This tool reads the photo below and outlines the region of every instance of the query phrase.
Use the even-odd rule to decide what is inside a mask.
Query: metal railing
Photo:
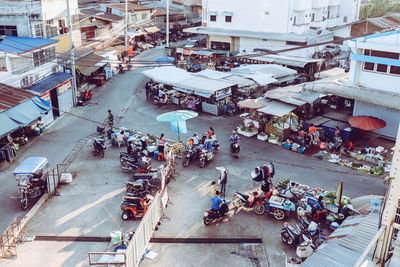
[[[0,258],[13,257],[17,257],[17,249],[16,244],[21,232],[21,222],[19,217],[15,217],[14,219],[0,237]]]
[[[47,191],[48,197],[50,197],[55,194],[56,194],[57,190],[58,185],[59,186],[61,178],[61,176],[63,173],[67,173],[67,169],[68,165],[66,164],[58,164],[57,163],[56,168],[54,168],[49,172],[49,176],[47,178]]]

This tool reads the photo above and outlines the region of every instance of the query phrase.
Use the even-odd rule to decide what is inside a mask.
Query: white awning
[[[221,79],[229,76],[232,75],[231,73],[227,72],[223,72],[210,69],[206,69],[199,72],[193,73],[193,75],[198,76],[200,76],[212,79]]]
[[[207,97],[212,95],[213,94],[217,91],[226,89],[228,90],[233,86],[237,84],[237,83],[225,81],[217,80],[210,79],[202,77],[192,75],[192,76],[184,80],[179,81],[176,85],[177,87],[181,87],[181,88],[193,90],[193,93],[198,95],[207,96]]]
[[[143,71],[142,74],[156,82],[169,85],[174,85],[180,81],[183,80],[188,79],[192,77],[189,73],[182,69],[174,67],[175,66],[167,66],[163,67],[159,67]]]
[[[263,86],[271,84],[276,82],[278,81],[274,78],[268,76],[268,75],[263,74],[259,73],[261,74],[251,74],[243,75],[243,77],[248,78],[253,80],[260,85]]]
[[[271,101],[264,107],[257,110],[259,112],[267,114],[276,116],[281,117],[287,114],[292,111],[296,108],[296,106],[287,104],[282,102],[276,101]]]

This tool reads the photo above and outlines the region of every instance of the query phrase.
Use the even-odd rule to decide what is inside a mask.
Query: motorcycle
[[[78,101],[78,105],[83,105],[84,103],[92,98],[93,92],[90,90],[86,90],[81,93]]]
[[[229,205],[229,201],[227,200],[223,200],[223,202],[222,202],[219,210],[217,211],[211,210],[213,209],[206,210],[203,216],[203,223],[207,226],[214,222],[215,222],[225,217],[227,214],[229,210],[228,203]]]
[[[15,175],[18,182],[18,197],[19,195],[21,209],[23,210],[27,209],[28,205],[28,198],[36,198],[42,194],[47,191],[47,180],[49,175],[48,166],[48,160],[43,157],[29,157],[14,170],[13,174]]]
[[[99,136],[95,138],[93,142],[93,155],[95,156],[100,155],[101,158],[104,158],[104,152],[106,148],[105,141],[104,137],[103,136]]]
[[[232,142],[231,149],[231,153],[239,153],[240,151],[240,146],[238,142],[234,142],[233,144]]]
[[[170,96],[165,95],[164,97],[160,97],[156,95],[153,99],[153,103],[156,105],[163,105],[161,104],[171,105],[172,103],[172,102],[169,97]]]
[[[124,197],[124,201],[121,205],[120,207],[122,211],[121,217],[123,220],[127,220],[137,218],[141,218],[146,214],[147,210],[147,208],[153,198],[151,195],[147,195],[143,197],[134,197],[126,196]]]
[[[188,166],[190,161],[195,159],[198,158],[199,158],[199,156],[201,149],[199,145],[195,146],[187,146],[185,153],[185,155],[182,163],[183,167],[187,167]]]
[[[263,214],[265,209],[264,208],[264,203],[269,196],[267,194],[263,196],[259,196],[258,192],[252,192],[253,198],[250,202],[249,200],[250,196],[239,192],[235,191],[232,202],[233,206],[237,208],[241,207],[250,208],[254,208],[255,213],[258,214],[261,212],[262,215]],[[260,210],[261,207],[261,211]]]
[[[119,68],[119,73],[122,74],[125,72],[124,68],[121,63],[120,65],[119,63],[118,70]]]
[[[199,164],[200,168],[203,168],[207,162],[211,161],[214,157],[214,155],[213,151],[209,151],[206,149],[202,149],[199,153]]]
[[[306,238],[308,234],[308,238],[311,239],[311,237],[307,232],[305,229],[300,227],[296,224],[296,229],[287,222],[285,222],[284,225],[283,229],[281,231],[281,238],[283,242],[295,248],[301,244],[305,239]]]
[[[146,193],[149,194],[153,193],[154,190],[157,190],[157,187],[152,185],[148,179],[139,179],[135,181],[130,181],[126,182],[126,187],[127,193],[134,194],[132,195],[138,194],[142,194]]]

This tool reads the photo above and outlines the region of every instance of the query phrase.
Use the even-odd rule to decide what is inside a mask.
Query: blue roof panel
[[[5,36],[5,38],[0,43],[0,51],[16,54],[20,54],[49,45],[58,42],[58,40],[52,39],[35,38],[27,37],[9,36]]]
[[[40,100],[38,96],[35,97],[16,106],[3,112],[7,116],[14,121],[19,125],[24,126],[28,126],[50,110],[52,110],[50,106],[45,105],[45,103]]]
[[[68,80],[72,78],[72,75],[70,74],[60,72],[58,73],[54,73],[34,84],[31,88],[27,89],[29,91],[37,93],[41,95],[42,94],[54,88]]]

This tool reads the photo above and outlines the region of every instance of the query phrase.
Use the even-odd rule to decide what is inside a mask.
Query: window
[[[371,56],[379,57],[384,58],[395,59],[399,59],[399,53],[395,53],[383,51],[371,50]]]
[[[377,64],[377,72],[381,72],[386,73],[387,71],[388,65],[382,64]]]
[[[108,13],[112,13],[112,8],[108,7],[106,7],[106,12]]]
[[[137,20],[137,15],[135,14],[133,15],[131,15],[131,20],[132,22],[136,22]]]
[[[17,31],[17,27],[15,26],[0,25],[0,35],[17,36],[18,36]]]
[[[364,62],[364,70],[365,70],[373,71],[374,69],[374,65],[376,64],[368,62]]]
[[[59,27],[61,28],[65,28],[65,20],[63,19],[59,20],[58,21]]]
[[[44,37],[43,30],[43,25],[41,24],[37,24],[34,26],[35,36],[36,37],[44,38],[42,37]]]
[[[232,22],[232,16],[225,16],[225,22],[229,22],[228,23]]]
[[[346,17],[345,15],[343,18],[343,23],[347,23],[348,19],[347,15]]]
[[[390,66],[390,74],[393,74],[400,75],[400,67],[398,66]]]
[[[146,20],[147,18],[147,13],[143,13],[141,17],[142,17],[142,20]]]
[[[312,13],[311,18],[311,22],[314,22],[315,20],[315,13]]]
[[[51,48],[44,49],[33,53],[34,67],[40,66],[41,65],[45,63],[54,59],[55,59],[55,47],[51,47]]]
[[[294,16],[293,23],[293,25],[296,25],[296,16]]]
[[[216,19],[216,15],[210,15],[210,21],[214,21],[215,23]]]

